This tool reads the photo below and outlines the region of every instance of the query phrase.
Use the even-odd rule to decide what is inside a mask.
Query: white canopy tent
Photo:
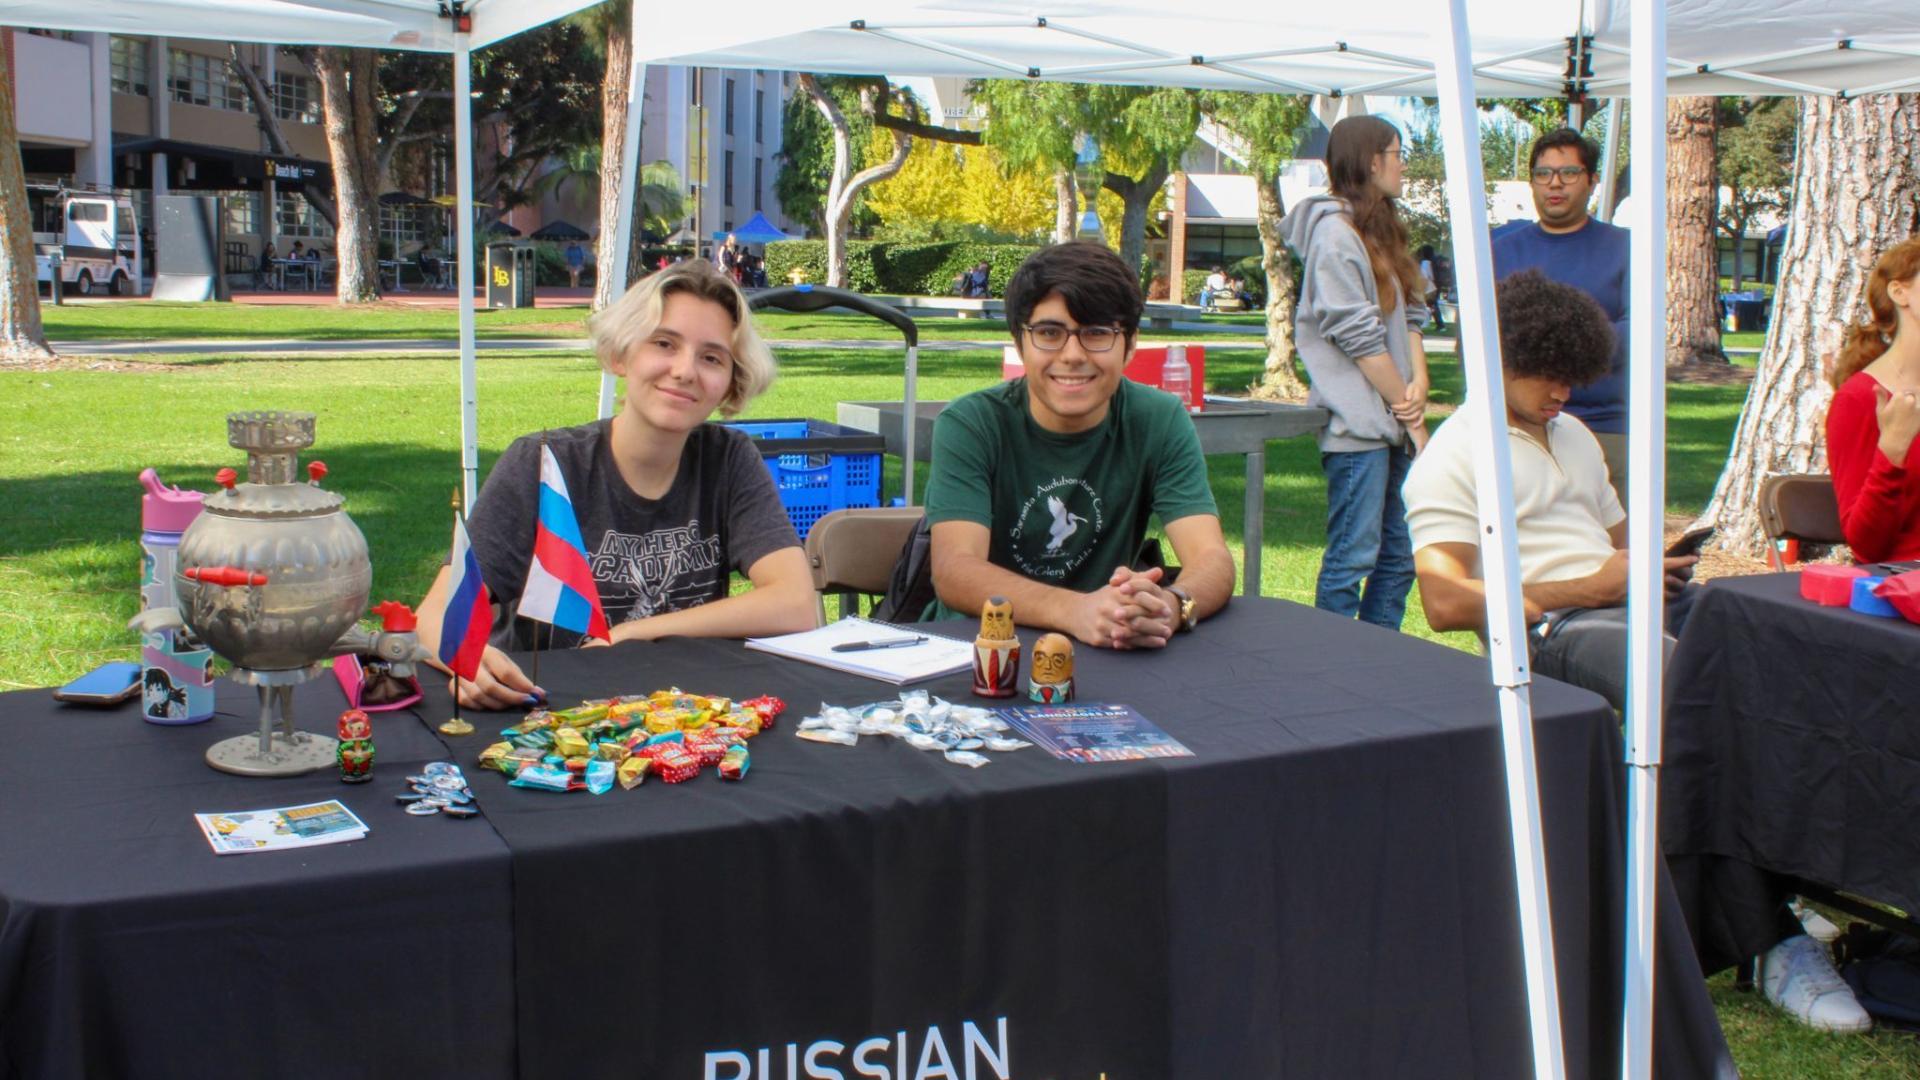
[[[1440,97],[1461,294],[1461,338],[1470,387],[1493,417],[1504,412],[1473,98],[1490,96],[1631,95],[1646,110],[1661,109],[1665,94],[1764,93],[1855,95],[1920,87],[1920,26],[1890,0],[1864,0],[1839,11],[1827,0],[1775,0],[1764,10],[1720,0],[1376,0],[1357,11],[1294,6],[1265,13],[1205,13],[1112,0],[1012,3],[989,0],[826,0],[807,6],[776,0],[735,0],[720,17],[700,6],[635,2],[635,56],[623,185],[633,190],[639,147],[641,68],[646,62],[838,72],[1006,77],[1323,94],[1426,94]],[[469,499],[476,481],[469,52],[590,4],[585,0],[173,0],[0,0],[0,24],[136,34],[218,35],[235,40],[444,51],[454,56],[461,290],[462,462]],[[1633,1077],[1650,1074],[1656,773],[1660,750],[1661,521],[1664,504],[1664,245],[1661,231],[1642,229],[1633,237],[1631,691],[1628,711],[1631,845],[1624,1071]],[[1490,424],[1478,478],[1487,560],[1490,659],[1500,698],[1537,1076],[1565,1075],[1540,843],[1507,443],[1503,429]],[[1638,124],[1634,129],[1633,165],[1644,221],[1665,217],[1663,124]],[[622,219],[614,264],[625,273],[629,223]],[[614,387],[602,387],[601,413],[610,412]]]
[[[1439,96],[1461,301],[1460,339],[1470,390],[1490,418],[1505,415],[1474,98],[1531,96],[1632,97],[1643,114],[1663,115],[1667,94],[1775,93],[1847,96],[1920,88],[1920,27],[1888,0],[1871,0],[1842,11],[1821,0],[1775,0],[1763,9],[1716,0],[1506,0],[1376,0],[1357,11],[1296,5],[1268,12],[1195,12],[1131,0],[1067,0],[1057,3],[938,0],[826,0],[802,9],[774,0],[741,0],[723,21],[686,7],[657,12],[636,40],[636,62],[798,69],[825,73],[969,76],[1197,87],[1342,96],[1376,93]],[[1630,499],[1629,891],[1622,1069],[1631,1078],[1651,1075],[1655,872],[1664,603],[1661,559],[1665,493],[1665,230],[1642,228],[1633,236],[1631,260]],[[1508,443],[1503,424],[1490,423],[1477,477],[1486,566],[1490,662],[1499,693],[1536,1077],[1565,1076],[1538,808]],[[1632,163],[1643,221],[1665,221],[1664,124],[1634,125]]]

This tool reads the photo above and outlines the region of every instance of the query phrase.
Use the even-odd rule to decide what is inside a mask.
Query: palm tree
[[[635,202],[643,232],[652,240],[664,240],[687,215],[685,182],[671,162],[663,159],[642,165],[638,179],[639,187]]]
[[[632,53],[632,0],[609,0],[574,16],[587,33],[590,46],[604,58],[605,68],[601,84],[602,112],[602,141],[599,149],[600,201],[600,225],[597,243],[597,266],[612,267],[620,214],[632,211],[619,203],[619,172],[626,139],[628,86]],[[597,273],[594,307],[600,309],[613,300],[613,274]]]

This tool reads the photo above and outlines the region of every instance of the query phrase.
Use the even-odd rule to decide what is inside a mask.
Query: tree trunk
[[[1058,244],[1074,240],[1077,230],[1077,195],[1074,176],[1071,169],[1062,167],[1055,170],[1054,179],[1056,198],[1056,216],[1052,242]]]
[[[1667,181],[1668,318],[1666,331],[1666,360],[1670,365],[1705,361],[1726,362],[1720,344],[1716,237],[1715,98],[1708,96],[1670,98],[1667,108],[1667,139],[1669,162]]]
[[[1135,179],[1108,172],[1103,177],[1104,187],[1122,197],[1123,204],[1119,253],[1124,263],[1138,272],[1145,252],[1145,234],[1148,211],[1152,199],[1164,186],[1171,173],[1171,164],[1164,160],[1154,163],[1141,178]]]
[[[378,93],[375,51],[327,47],[314,50],[314,66],[322,87],[325,132],[333,174],[338,218],[335,247],[337,301],[343,304],[375,302],[380,299],[376,234],[378,161],[374,101]]]
[[[600,169],[599,233],[596,245],[596,277],[593,309],[600,310],[615,300],[622,269],[616,265],[616,237],[622,211],[637,217],[638,187],[623,200],[620,186],[626,139],[632,42],[630,8],[625,15],[617,12],[608,19],[605,47],[605,69],[601,83],[603,130]],[[631,250],[637,250],[640,245],[637,222],[632,217]]]
[[[1920,198],[1920,95],[1875,95],[1841,102],[1827,97],[1801,99],[1789,223],[1781,261],[1774,313],[1726,465],[1701,521],[1717,526],[1719,547],[1749,556],[1764,552],[1765,540],[1758,514],[1758,492],[1763,479],[1772,474],[1820,472],[1826,469],[1824,418],[1832,395],[1826,372],[1848,326],[1864,317],[1867,279],[1878,256],[1914,232],[1916,200]]]
[[[7,50],[0,46],[0,360],[45,360],[54,356],[45,339],[38,299],[35,259],[13,95],[13,79]]]
[[[911,147],[911,137],[901,130],[888,129],[896,149],[889,160],[850,176],[853,151],[849,124],[837,103],[821,88],[813,74],[801,73],[799,83],[829,124],[834,139],[834,161],[825,212],[829,287],[846,288],[848,276],[847,241],[852,213],[859,193],[867,186],[897,174],[904,165]],[[878,91],[871,87],[861,90],[864,110],[870,113],[876,111],[872,98]]]
[[[1253,395],[1266,400],[1304,401],[1309,389],[1296,372],[1293,361],[1296,296],[1291,260],[1281,235],[1281,221],[1285,213],[1276,178],[1256,184],[1258,199],[1256,222],[1262,246],[1262,263],[1267,282],[1266,341],[1268,352],[1263,373]]]

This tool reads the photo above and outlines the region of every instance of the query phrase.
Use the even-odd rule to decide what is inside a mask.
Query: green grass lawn
[[[318,413],[317,451],[373,548],[376,598],[419,599],[448,544],[447,494],[459,483],[457,364],[449,357],[265,360],[185,356],[128,370],[0,371],[0,580],[0,689],[56,685],[108,659],[133,659],[138,651],[124,624],[137,608],[139,469],[153,465],[167,481],[209,490],[214,470],[243,461],[225,442],[224,415],[236,409],[283,408]],[[1724,976],[1713,983],[1716,1002],[1742,1071],[1750,1080],[1920,1076],[1920,1046],[1903,1034],[1842,1038],[1815,1034],[1787,1020],[1753,995],[1734,991]],[[123,303],[48,309],[58,337],[373,336],[361,314],[335,310]],[[599,371],[584,354],[487,354],[478,359],[482,469],[518,434],[592,419]],[[1325,498],[1317,451],[1309,439],[1271,443],[1267,457],[1265,543],[1261,555],[1267,595],[1310,603],[1324,532]],[[833,418],[838,400],[896,399],[901,393],[900,357],[887,351],[781,348],[782,378],[747,415]],[[1704,505],[1719,471],[1745,388],[1678,384],[1669,390],[1669,509],[1690,514]],[[997,350],[923,354],[920,396],[947,399],[998,378]],[[1224,528],[1238,560],[1244,487],[1242,458],[1227,456],[1208,462]],[[1209,390],[1234,393],[1258,378],[1263,350],[1213,346],[1207,355]],[[878,323],[828,315],[769,319],[783,336],[832,339],[892,334]],[[378,310],[381,332],[401,337],[450,335],[452,313]],[[582,312],[540,309],[493,315],[571,335]],[[1436,355],[1434,401],[1456,404],[1462,391],[1458,364],[1452,356]],[[959,324],[961,338],[1001,332],[994,322],[939,320]],[[1429,637],[1415,594],[1405,629]],[[889,463],[888,493],[898,492],[898,463]],[[1468,635],[1447,635],[1446,644],[1471,649]]]

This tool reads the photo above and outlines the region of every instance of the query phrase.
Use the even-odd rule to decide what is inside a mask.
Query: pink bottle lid
[[[164,485],[153,468],[148,468],[139,473],[139,481],[146,489],[146,494],[142,496],[142,531],[183,533],[203,509],[203,493]]]
[[[1806,566],[1801,575],[1800,589],[1802,597],[1822,605],[1844,607],[1849,605],[1853,596],[1853,585],[1855,580],[1869,576],[1867,571],[1859,567],[1823,564]]]

